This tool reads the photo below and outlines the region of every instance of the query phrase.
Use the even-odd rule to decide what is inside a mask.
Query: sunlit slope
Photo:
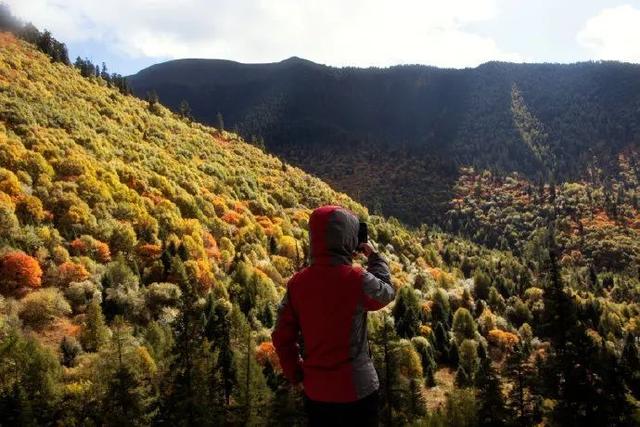
[[[74,69],[49,62],[48,58],[7,35],[1,37],[0,88],[0,132],[3,201],[13,211],[24,197],[34,197],[40,200],[46,213],[31,224],[36,228],[51,224],[66,241],[87,233],[108,242],[114,228],[132,226],[138,243],[157,244],[171,235],[182,236],[207,229],[219,237],[230,237],[250,233],[260,237],[267,235],[296,234],[300,238],[307,208],[330,202],[343,204],[362,214],[364,209],[318,180],[241,141],[235,136],[180,119],[161,106],[148,104],[110,89],[99,79],[84,79]],[[234,255],[228,251],[222,254],[223,262]]]
[[[142,281],[151,280],[153,263],[171,242],[188,247],[188,258],[205,291],[224,279],[235,258],[248,257],[280,286],[306,254],[306,223],[310,209],[326,203],[337,203],[348,207],[360,215],[367,216],[366,209],[319,180],[239,140],[237,136],[182,119],[158,104],[151,104],[116,92],[99,79],[84,79],[72,68],[50,63],[49,58],[5,33],[0,39],[0,204],[3,215],[3,244],[38,258],[43,270],[42,286],[57,283],[57,269],[69,256],[55,258],[58,251],[77,256],[71,262],[84,265],[89,275],[100,275],[100,266],[121,253],[137,261]],[[397,224],[391,225],[373,218],[372,234],[382,243],[390,242],[393,233],[398,254],[411,246],[405,253],[406,264],[394,263],[397,272],[409,267],[409,258],[415,260],[426,251],[419,243]],[[75,250],[71,242],[87,235],[108,247],[109,256],[100,258],[89,251]]]

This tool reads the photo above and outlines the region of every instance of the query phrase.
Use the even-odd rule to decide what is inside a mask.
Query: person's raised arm
[[[367,270],[363,271],[363,282],[364,308],[369,311],[379,310],[395,299],[395,289],[391,283],[389,267],[385,259],[379,254],[374,249],[369,243],[363,243],[361,248],[365,256],[367,256],[368,262]]]
[[[290,302],[289,295],[289,291],[286,292],[279,306],[276,325],[272,334],[272,340],[278,356],[285,378],[294,385],[298,384],[302,379],[302,361],[299,348],[298,341],[300,331],[298,322]]]

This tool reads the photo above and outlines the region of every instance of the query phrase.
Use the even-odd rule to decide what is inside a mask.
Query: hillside
[[[516,64],[493,62],[471,69],[458,70],[419,66],[400,66],[382,69],[332,68],[297,58],[270,64],[242,64],[229,61],[192,59],[171,61],[150,67],[128,78],[135,93],[144,98],[149,91],[156,91],[161,101],[177,112],[183,99],[188,101],[194,117],[201,122],[217,124],[216,115],[221,111],[227,129],[235,129],[248,140],[264,141],[268,150],[315,174],[356,199],[412,224],[428,221],[440,224],[457,179],[458,166],[472,166],[502,173],[519,172],[534,180],[547,179],[553,170],[558,181],[582,179],[587,169],[595,163],[607,173],[616,173],[616,155],[629,146],[637,146],[640,139],[640,123],[637,112],[640,101],[640,66],[613,62],[570,64]]]
[[[532,258],[531,245],[546,229],[549,222],[554,221],[557,225],[557,236],[563,249],[563,253],[569,263],[580,263],[595,271],[628,271],[632,276],[640,266],[640,207],[638,199],[640,192],[640,171],[637,152],[628,152],[619,155],[619,174],[603,181],[595,172],[589,180],[552,185],[536,184],[515,173],[508,176],[494,175],[487,171],[477,172],[472,169],[464,169],[456,186],[456,195],[447,214],[447,228],[468,236],[487,246],[509,250],[528,259]]]
[[[31,45],[6,33],[0,34],[0,425],[303,425],[301,394],[285,385],[269,336],[287,280],[307,255],[307,222],[312,209],[327,202],[345,205],[370,223],[370,237],[389,261],[398,295],[391,307],[369,316],[371,350],[381,381],[381,411],[385,425],[468,425],[566,425],[568,420],[599,425],[629,425],[638,421],[640,309],[636,294],[625,290],[639,288],[637,273],[621,269],[592,273],[582,262],[557,261],[558,251],[553,219],[530,247],[533,257],[524,259],[505,251],[493,250],[427,227],[407,228],[396,220],[369,214],[366,208],[316,178],[243,141],[237,135],[202,125],[175,114],[152,99],[148,102],[126,95],[99,76],[82,77],[81,71],[51,59]]]

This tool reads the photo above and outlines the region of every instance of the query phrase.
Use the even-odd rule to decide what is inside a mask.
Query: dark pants
[[[371,394],[357,401],[346,403],[337,403],[313,401],[304,396],[304,405],[309,421],[309,426],[336,427],[340,426],[351,427],[361,426],[366,427],[378,427],[378,390]]]

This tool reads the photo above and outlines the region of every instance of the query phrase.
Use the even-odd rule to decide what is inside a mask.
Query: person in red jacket
[[[395,290],[391,283],[388,264],[369,243],[361,244],[360,249],[368,259],[368,269],[352,266],[352,258],[358,247],[359,220],[352,212],[338,206],[323,206],[313,211],[309,221],[310,241],[310,265],[298,272],[288,281],[286,293],[280,305],[276,324],[272,337],[285,377],[293,384],[304,389],[305,407],[311,426],[364,425],[378,425],[378,394],[379,380],[370,355],[367,336],[367,312],[381,309],[395,299]],[[300,350],[302,340],[303,355]]]

